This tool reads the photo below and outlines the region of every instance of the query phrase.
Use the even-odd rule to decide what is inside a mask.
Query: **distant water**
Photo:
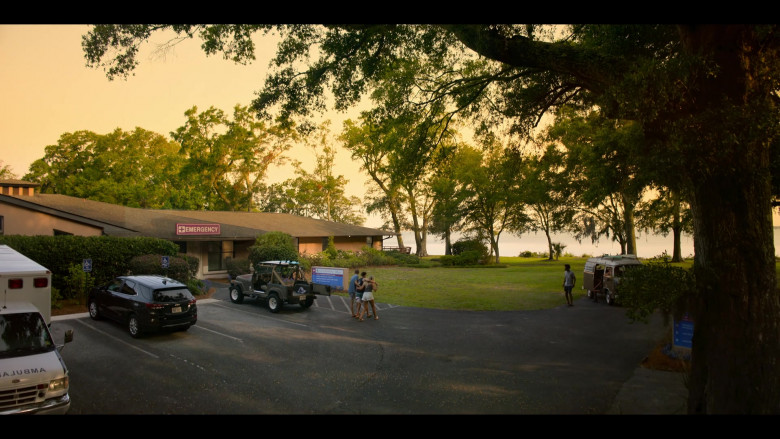
[[[521,236],[502,234],[499,240],[499,248],[500,256],[518,256],[521,252],[528,251],[540,253],[547,253],[548,249],[546,236],[542,233],[528,233]],[[598,242],[592,244],[589,238],[578,243],[572,235],[553,235],[552,241],[561,243],[565,245],[564,252],[576,256],[589,255],[620,254],[620,245],[609,238],[603,238]],[[666,236],[650,234],[637,234],[637,256],[644,258],[650,258],[660,255],[665,251],[671,256],[673,252],[673,236],[670,234]],[[443,241],[428,235],[427,250],[429,255],[443,255],[445,246]],[[693,239],[691,235],[682,234],[681,239],[681,253],[683,257],[692,257],[694,253]],[[414,239],[412,233],[403,233],[404,245],[412,247],[412,253],[416,250]],[[776,255],[780,244],[778,231],[779,227],[775,227],[774,242]],[[396,245],[395,240],[386,240],[386,245]],[[454,242],[460,238],[454,238]]]

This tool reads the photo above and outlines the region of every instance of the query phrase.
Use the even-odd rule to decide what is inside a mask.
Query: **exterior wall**
[[[2,185],[4,186],[0,186],[0,194],[7,195],[14,195],[18,196],[25,195],[30,196],[34,195],[35,188],[31,186],[27,187],[11,186]]]
[[[80,236],[98,236],[102,235],[102,229],[100,228],[41,213],[4,203],[0,203],[0,214],[4,219],[4,235],[38,235],[53,236],[55,229],[60,231],[69,233]]]
[[[320,252],[323,250],[322,245],[322,238],[298,238],[298,249],[299,253],[304,254],[315,254]]]
[[[362,248],[368,244],[368,239],[364,236],[358,237],[334,237],[334,243],[335,247],[340,250],[357,252],[362,250]],[[312,238],[299,238],[298,245],[298,251],[302,254],[315,254],[323,251],[323,238],[317,237]],[[382,235],[372,237],[372,249],[382,250]]]

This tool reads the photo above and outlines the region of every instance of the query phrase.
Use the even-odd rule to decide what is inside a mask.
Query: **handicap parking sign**
[[[92,263],[91,259],[84,259],[83,262],[83,271],[86,272],[91,272],[92,268]]]
[[[166,269],[169,268],[169,257],[167,256],[162,256],[162,268]]]

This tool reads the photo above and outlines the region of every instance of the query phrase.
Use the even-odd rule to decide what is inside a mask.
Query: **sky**
[[[3,104],[0,108],[0,165],[8,165],[20,179],[28,172],[33,161],[44,157],[46,146],[56,144],[62,134],[85,130],[105,135],[118,128],[129,132],[138,127],[167,136],[186,122],[185,111],[195,105],[202,112],[213,105],[231,115],[235,105],[248,106],[261,87],[268,71],[268,64],[275,52],[276,44],[272,39],[256,48],[256,60],[250,65],[239,65],[218,56],[208,56],[200,49],[200,40],[194,39],[177,45],[163,56],[153,54],[156,46],[168,40],[166,36],[155,34],[141,50],[135,74],[126,80],[119,78],[109,81],[102,69],[87,67],[80,40],[90,27],[85,25],[0,25],[0,94]],[[347,194],[363,198],[367,175],[355,175],[356,169],[346,151],[338,150],[335,172],[348,178]],[[294,158],[302,161],[308,172],[314,171],[311,151],[302,146],[291,151]],[[335,113],[322,117],[332,121],[331,132],[335,134],[344,118],[357,117],[359,110],[347,114]],[[276,182],[290,178],[290,167],[270,170],[269,180]],[[382,223],[378,220],[367,226],[376,227]]]

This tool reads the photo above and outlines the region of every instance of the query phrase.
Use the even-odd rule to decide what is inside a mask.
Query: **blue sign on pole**
[[[694,322],[689,317],[687,313],[686,313],[681,320],[674,322],[673,344],[675,347],[692,348],[692,341],[694,329]]]
[[[92,270],[92,260],[90,259],[84,259],[83,262],[83,271],[86,272],[91,272]]]
[[[312,282],[331,286],[334,290],[344,290],[344,268],[324,267],[316,267],[316,266],[312,268]]]
[[[165,269],[169,268],[169,257],[167,256],[162,256],[162,268]]]

